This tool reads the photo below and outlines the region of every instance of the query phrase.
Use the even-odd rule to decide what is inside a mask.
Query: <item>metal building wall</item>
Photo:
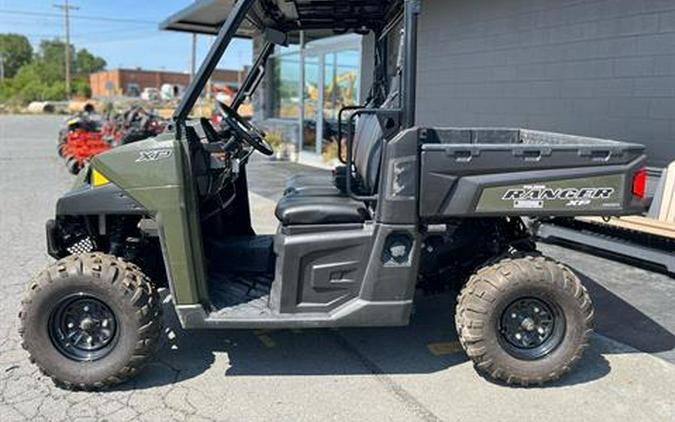
[[[419,124],[466,126],[518,126],[640,142],[648,146],[651,166],[663,167],[675,158],[675,0],[422,0],[423,10],[420,25],[418,95],[418,120]]]

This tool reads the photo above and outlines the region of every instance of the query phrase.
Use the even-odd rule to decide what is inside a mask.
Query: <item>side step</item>
[[[675,254],[672,250],[668,251],[649,247],[637,244],[621,237],[569,228],[554,224],[545,223],[540,225],[537,231],[537,235],[544,240],[559,240],[587,246],[594,248],[613,254],[623,255],[629,258],[636,259],[644,261],[661,266],[666,268],[669,273],[675,274]]]
[[[310,313],[282,314],[274,313],[268,306],[269,295],[263,295],[231,306],[208,311],[201,305],[176,305],[176,312],[182,327],[186,329],[257,329],[261,328],[276,329],[303,328],[377,326],[407,326],[412,309],[412,300],[392,302],[371,302],[359,299],[355,299],[329,313]]]

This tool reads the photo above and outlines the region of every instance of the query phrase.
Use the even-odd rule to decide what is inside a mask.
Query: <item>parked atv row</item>
[[[103,129],[106,136],[110,139],[113,146],[124,145],[145,139],[159,134],[163,132],[167,125],[167,121],[152,111],[147,110],[141,106],[135,105],[109,119]]]
[[[66,166],[70,173],[77,174],[93,156],[117,146],[143,140],[161,133],[166,128],[166,121],[154,113],[146,111],[143,107],[133,106],[121,113],[104,116],[97,113],[92,105],[88,104],[82,112],[71,116],[65,120],[63,128],[60,130],[57,149],[59,155],[65,160]]]
[[[93,156],[99,153],[110,149],[111,145],[103,136],[102,128],[104,124],[104,120],[102,116],[96,113],[93,106],[87,104],[83,112],[71,116],[66,119],[62,128],[59,133],[57,149],[59,155],[65,160],[66,166],[70,173],[77,174],[83,168],[85,163]]]

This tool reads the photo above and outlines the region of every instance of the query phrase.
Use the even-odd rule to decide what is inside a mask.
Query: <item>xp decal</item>
[[[153,150],[140,151],[139,156],[135,161],[138,162],[149,162],[156,161],[168,158],[172,156],[173,151],[169,149],[159,149]]]

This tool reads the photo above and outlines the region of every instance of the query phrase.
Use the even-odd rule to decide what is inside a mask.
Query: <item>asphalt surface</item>
[[[57,388],[28,362],[17,333],[17,315],[23,290],[32,276],[52,260],[45,254],[44,221],[52,216],[55,201],[73,180],[54,151],[60,118],[45,116],[0,116],[0,260],[0,421],[29,420],[382,420],[394,421],[481,420],[624,420],[675,421],[675,316],[673,312],[675,281],[664,275],[555,246],[541,245],[544,252],[573,266],[589,288],[596,306],[597,333],[578,367],[560,382],[541,388],[511,388],[492,383],[478,376],[458,346],[452,324],[453,299],[448,296],[420,297],[410,327],[375,329],[186,332],[180,329],[167,303],[165,337],[155,362],[130,382],[108,391],[96,393],[70,392]],[[274,230],[273,207],[286,175],[303,168],[294,165],[255,161],[249,171],[256,227],[263,231]]]

